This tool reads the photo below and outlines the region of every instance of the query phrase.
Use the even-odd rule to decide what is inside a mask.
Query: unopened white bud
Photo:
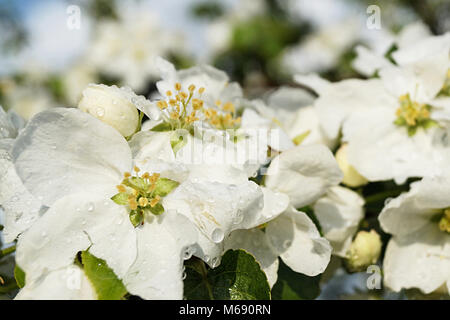
[[[347,253],[347,265],[349,270],[353,272],[361,271],[365,270],[368,266],[376,263],[380,255],[381,251],[382,243],[379,234],[374,230],[369,231],[371,232],[363,231],[358,232]]]
[[[367,184],[368,180],[359,174],[355,168],[348,163],[347,154],[347,144],[343,144],[337,151],[335,156],[338,164],[340,168],[344,175],[343,181],[342,182],[346,185],[350,187],[358,187]]]
[[[82,98],[78,105],[79,109],[92,115],[102,121],[110,125],[116,129],[125,137],[131,136],[137,130],[139,123],[139,113],[135,105],[131,99],[136,95],[120,88],[116,86],[108,86],[100,84],[91,84],[82,92]]]

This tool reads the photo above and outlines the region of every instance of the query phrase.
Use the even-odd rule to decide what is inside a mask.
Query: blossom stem
[[[201,262],[201,268],[203,279],[204,279],[205,285],[208,291],[208,293],[210,300],[215,300],[213,295],[211,286],[209,282],[208,283],[207,275],[207,271],[205,263],[203,261],[199,261]]]
[[[376,203],[386,199],[387,198],[391,197],[395,197],[399,195],[404,190],[399,188],[400,189],[397,189],[389,190],[373,194],[365,198],[365,203],[366,205]]]
[[[12,253],[16,251],[16,245],[12,245],[14,246],[11,246],[0,251],[0,258],[1,258]]]

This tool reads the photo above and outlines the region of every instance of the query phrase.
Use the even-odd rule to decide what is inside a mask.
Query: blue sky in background
[[[8,73],[25,64],[35,64],[50,70],[58,71],[82,54],[88,45],[92,24],[81,11],[82,22],[80,30],[69,30],[66,26],[67,16],[66,9],[70,4],[78,5],[89,0],[17,0],[13,1],[5,0],[0,0],[0,7],[6,7],[19,19],[20,23],[26,30],[29,38],[26,50],[19,55],[0,56],[0,74]],[[194,21],[188,9],[198,0],[143,0],[158,17],[163,27],[173,30],[181,30],[187,38],[188,50],[192,52],[203,52],[206,46],[205,33],[205,24],[201,21]],[[228,5],[236,2],[236,0],[227,0],[221,2]],[[8,31],[0,30],[0,40],[3,33]],[[126,0],[132,3],[134,1]]]

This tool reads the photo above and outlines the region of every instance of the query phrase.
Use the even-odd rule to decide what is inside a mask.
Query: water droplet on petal
[[[86,209],[89,213],[90,212],[94,211],[95,207],[94,203],[90,202],[86,205]]]
[[[211,237],[213,242],[217,243],[221,242],[224,238],[224,233],[221,228],[217,228],[213,230]]]

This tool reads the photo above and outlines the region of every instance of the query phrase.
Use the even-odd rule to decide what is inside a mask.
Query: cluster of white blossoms
[[[313,74],[295,76],[295,81],[315,91],[318,97],[303,89],[282,86],[264,99],[246,99],[239,84],[231,82],[224,72],[207,65],[177,71],[171,63],[161,58],[154,59],[153,64],[162,79],[156,83],[158,96],[149,100],[126,87],[91,84],[85,88],[77,108],[52,108],[38,113],[26,123],[13,112],[0,111],[0,204],[3,208],[4,242],[16,242],[16,271],[21,287],[16,299],[104,299],[137,296],[143,299],[185,299],[186,261],[193,259],[201,262],[204,274],[221,266],[227,251],[241,249],[253,256],[266,279],[269,290],[278,282],[280,260],[293,271],[312,277],[325,272],[332,254],[343,259],[348,272],[364,271],[384,254],[383,273],[385,286],[395,291],[417,287],[425,293],[450,290],[450,171],[446,170],[450,155],[450,34],[440,36],[424,36],[414,44],[398,46],[388,59],[366,49],[358,49],[358,67],[374,71],[371,79],[350,79],[332,83]],[[366,227],[364,186],[391,179],[398,185],[409,183],[410,190],[385,203],[377,218],[383,231],[392,235],[385,250],[379,232]]]
[[[424,294],[437,291],[449,293],[450,285],[450,217],[449,213],[450,183],[448,165],[450,158],[450,148],[448,137],[450,126],[449,118],[450,38],[449,33],[439,36],[424,36],[414,42],[395,44],[396,49],[387,57],[360,47],[355,65],[364,74],[373,74],[368,80],[352,79],[331,83],[313,74],[295,76],[296,81],[313,89],[319,96],[313,103],[327,140],[341,139],[341,146],[335,155],[344,174],[344,184],[355,188],[371,182],[393,180],[399,185],[410,179],[420,179],[410,185],[410,191],[386,202],[378,218],[382,229],[393,236],[388,244],[384,257],[383,266],[384,282],[387,287],[395,291],[418,287]]]
[[[310,128],[295,134],[294,124],[263,116],[270,113],[271,107],[262,101],[244,99],[238,83],[230,83],[225,73],[209,66],[201,66],[176,72],[172,64],[160,58],[155,61],[163,77],[157,84],[161,99],[150,101],[134,94],[130,88],[91,84],[85,90],[77,108],[54,108],[38,113],[24,125],[14,114],[2,112],[2,166],[0,198],[5,217],[3,234],[6,242],[17,241],[16,259],[17,269],[24,277],[24,284],[16,299],[87,299],[104,298],[104,291],[98,289],[89,267],[91,260],[108,269],[120,283],[119,291],[147,299],[183,299],[184,261],[194,256],[213,268],[220,265],[223,254],[230,249],[244,249],[255,257],[271,286],[276,282],[279,258],[294,271],[315,277],[327,268],[334,246],[338,252],[345,252],[362,216],[362,200],[354,192],[339,186],[343,176],[331,151],[319,142],[320,133],[310,133],[314,140],[309,140]],[[318,217],[324,220],[322,236],[311,218],[298,209],[315,204]],[[277,92],[271,105],[285,94]],[[336,215],[336,223],[328,219],[327,215]],[[348,224],[342,226],[340,219],[349,220]],[[79,274],[78,281],[69,280]],[[142,124],[144,114],[149,119]]]

